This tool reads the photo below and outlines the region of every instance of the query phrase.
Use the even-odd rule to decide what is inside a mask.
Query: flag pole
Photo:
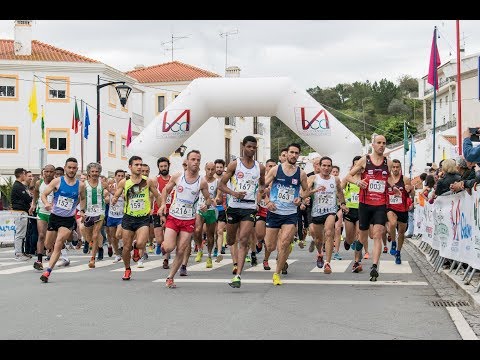
[[[461,105],[461,67],[460,44],[460,33],[459,20],[456,20],[456,26],[457,48],[457,101],[458,117],[457,126],[458,142],[457,140],[459,155],[462,155],[462,141],[463,143],[462,134],[462,128]]]
[[[405,174],[405,166],[406,158],[405,143],[404,145],[404,149],[403,154],[404,152],[403,159],[403,174]],[[408,139],[407,134],[406,122],[404,119],[404,142],[406,138],[407,139]]]
[[[434,30],[434,57],[433,61],[434,67],[433,77],[434,75],[433,82],[434,89],[433,100],[433,156],[432,163],[436,162],[435,161],[435,144],[436,122],[436,107],[437,77],[437,57],[436,59],[437,51],[437,28],[435,25]]]
[[[81,123],[80,133],[81,143],[81,174],[83,174],[84,170],[84,148],[83,131],[84,125],[82,120]],[[80,119],[85,119],[84,118],[84,103],[82,98],[81,100],[81,106],[80,110],[81,114],[80,115]]]

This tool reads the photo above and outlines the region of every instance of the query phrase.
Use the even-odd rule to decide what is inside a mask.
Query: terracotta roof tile
[[[98,61],[52,46],[36,40],[32,40],[32,55],[15,55],[14,50],[14,40],[0,39],[0,60],[18,60],[41,61],[75,62],[98,63]]]
[[[455,135],[443,135],[443,137],[453,145],[456,146],[457,144],[457,136]]]
[[[137,79],[139,83],[173,82],[180,81],[191,81],[198,78],[207,77],[220,77],[220,75],[177,61],[172,61],[174,62],[165,63],[133,70],[125,73],[128,75]]]

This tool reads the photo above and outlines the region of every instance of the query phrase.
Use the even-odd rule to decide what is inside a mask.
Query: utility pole
[[[164,50],[172,50],[171,51],[171,61],[173,62],[174,57],[173,53],[174,49],[174,42],[177,40],[187,38],[190,36],[174,36],[172,32],[171,39],[171,40],[166,42],[162,42],[161,45],[164,46],[167,44],[171,44],[171,48],[169,49],[168,48]],[[177,50],[179,49],[178,47]]]
[[[227,64],[228,46],[228,36],[238,34],[238,29],[234,29],[236,30],[233,30],[221,33],[220,34],[221,37],[225,37],[225,76],[226,74]]]

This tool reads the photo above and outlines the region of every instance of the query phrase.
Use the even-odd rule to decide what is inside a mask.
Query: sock
[[[234,262],[233,266],[237,266],[239,264],[235,263]]]
[[[37,253],[38,262],[40,262],[41,264],[43,255],[42,253],[38,254]]]
[[[49,273],[51,273],[52,269],[49,267],[45,270]]]
[[[68,255],[66,249],[62,249],[61,252],[61,254],[62,258],[67,259],[68,259]]]
[[[372,264],[372,268],[377,268],[377,264]]]

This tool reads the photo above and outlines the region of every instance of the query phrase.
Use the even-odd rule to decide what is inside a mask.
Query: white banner
[[[13,243],[16,229],[15,224],[15,218],[18,217],[18,213],[13,212],[9,211],[0,211],[0,244],[9,243]]]
[[[480,207],[480,191],[472,191],[471,212],[473,220],[472,225],[472,239],[470,251],[469,255],[470,262],[468,262],[472,267],[476,269],[480,269],[480,215],[479,211]]]

